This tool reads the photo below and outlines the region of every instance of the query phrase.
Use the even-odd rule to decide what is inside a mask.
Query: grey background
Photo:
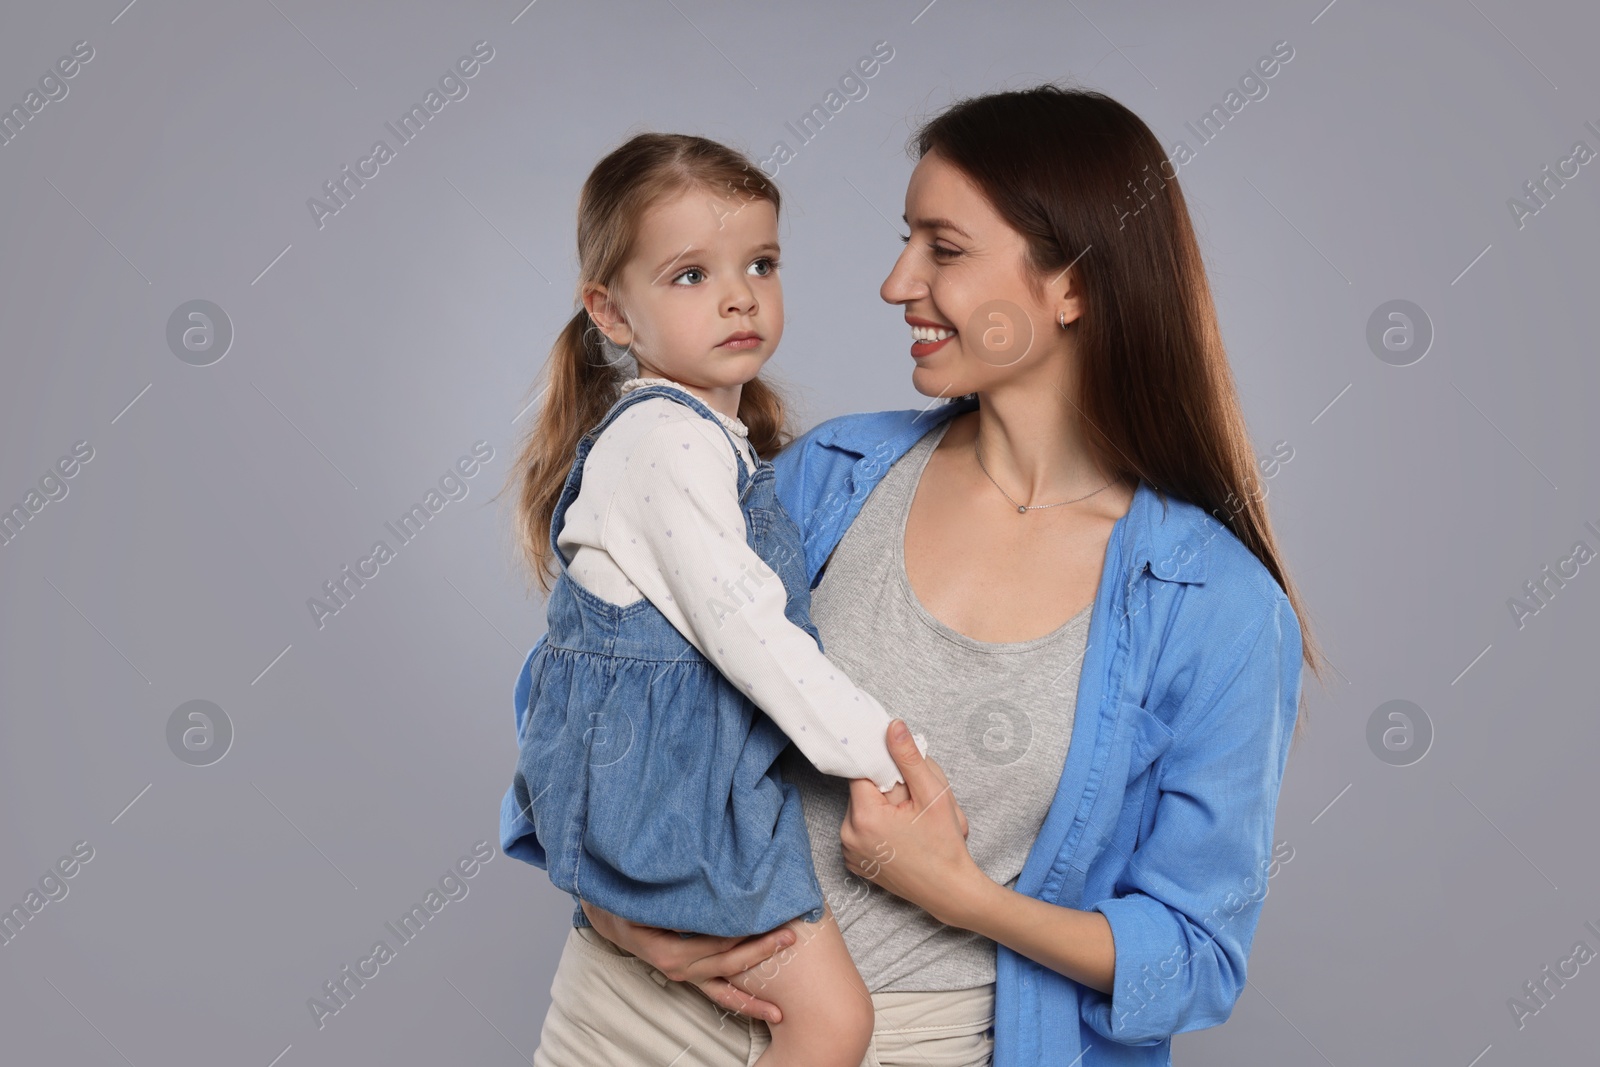
[[[1599,525],[1593,305],[1600,164],[1591,163],[1520,229],[1506,202],[1600,123],[1596,8],[1578,3],[1218,4],[733,3],[205,3],[6,4],[0,36],[0,103],[9,108],[79,39],[96,55],[0,154],[1,502],[8,510],[80,439],[95,456],[0,554],[0,900],[9,909],[80,839],[95,855],[0,955],[5,1061],[98,1064],[510,1063],[531,1057],[571,905],[535,869],[499,854],[321,1030],[305,1005],[481,839],[497,845],[497,812],[515,757],[511,685],[543,617],[514,568],[506,509],[488,501],[510,463],[534,377],[572,303],[575,196],[594,160],[637,128],[698,132],[763,155],[878,40],[895,56],[781,173],[788,330],[772,369],[791,385],[801,426],[847,411],[914,406],[903,321],[876,293],[897,253],[911,126],[957,96],[1066,77],[1113,94],[1171,144],[1280,39],[1295,57],[1179,174],[1198,226],[1257,454],[1288,441],[1295,455],[1269,484],[1275,527],[1338,676],[1326,691],[1312,685],[1312,729],[1291,754],[1275,835],[1295,852],[1271,883],[1245,990],[1228,1025],[1175,1039],[1178,1063],[1534,1064],[1592,1059],[1600,964],[1588,965],[1519,1030],[1506,1003],[1600,924],[1593,799],[1600,566],[1587,566],[1520,628],[1507,602]],[[495,55],[456,100],[320,230],[305,204],[480,39]],[[324,628],[305,605],[481,438],[495,459]],[[220,363],[191,367],[167,348],[168,316],[195,298],[224,308],[236,335]],[[1368,316],[1394,298],[1421,305],[1436,333],[1423,360],[1392,367],[1366,345]],[[173,709],[198,698],[221,706],[236,735],[220,763],[190,767],[167,747]],[[1421,762],[1392,767],[1368,748],[1368,718],[1395,698],[1416,702],[1436,734]]]

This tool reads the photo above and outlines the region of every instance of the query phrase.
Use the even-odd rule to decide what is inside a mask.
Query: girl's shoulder
[[[696,410],[685,400],[666,394],[659,394],[640,399],[630,404],[615,416],[597,438],[596,445],[603,441],[614,443],[647,438],[667,427],[667,433],[680,433],[686,428],[704,431],[707,437],[713,439],[725,438],[722,427]]]
[[[609,424],[597,439],[595,447],[606,440],[609,449],[625,442],[635,447],[641,441],[652,437],[681,436],[687,430],[712,441],[721,441],[729,456],[736,440],[747,450],[748,429],[741,421],[711,409],[679,386],[668,389],[657,388],[651,395],[629,401],[628,394],[634,389],[627,389],[608,414]],[[643,379],[636,382],[655,384],[655,379]],[[617,406],[626,404],[619,413]],[[662,432],[663,427],[674,428]]]
[[[708,477],[736,479],[737,465],[734,453],[734,431],[704,416],[688,404],[666,394],[639,399],[617,415],[595,439],[585,464],[585,479],[608,469],[617,475],[616,483],[656,484],[683,483],[703,484]],[[627,478],[625,471],[632,471],[637,477]]]

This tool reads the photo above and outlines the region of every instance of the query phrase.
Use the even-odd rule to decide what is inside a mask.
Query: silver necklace
[[[1024,505],[1019,503],[1006,492],[987,470],[983,463],[978,447],[977,438],[974,436],[974,453],[981,470],[1002,494],[1016,509],[1018,513],[1024,514],[1028,511],[1055,507],[1077,502],[1104,490],[1118,480],[1114,478],[1098,489],[1081,497],[1066,501],[1041,505]]]

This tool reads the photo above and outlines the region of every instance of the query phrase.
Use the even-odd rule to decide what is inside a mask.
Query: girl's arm
[[[658,425],[640,435],[626,457],[602,525],[602,545],[626,576],[715,667],[773,719],[820,772],[847,778],[869,778],[885,794],[903,781],[883,741],[891,716],[824,655],[813,637],[786,617],[787,591],[777,574],[749,547],[737,489],[737,469],[723,431],[686,407],[665,400]]]

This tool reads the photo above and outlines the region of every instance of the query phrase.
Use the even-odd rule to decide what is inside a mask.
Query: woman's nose
[[[904,304],[927,294],[927,285],[918,273],[915,250],[908,244],[900,255],[880,288],[880,297],[886,302],[892,304]]]

